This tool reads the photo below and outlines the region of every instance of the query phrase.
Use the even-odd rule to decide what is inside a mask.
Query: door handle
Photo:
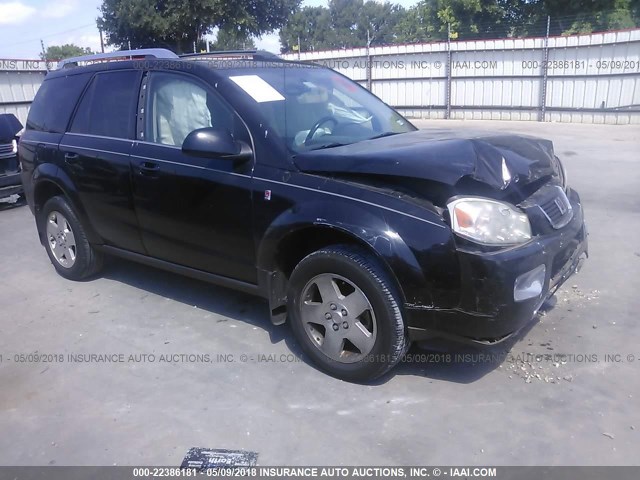
[[[156,176],[159,171],[159,165],[155,163],[151,162],[142,162],[139,166],[139,173],[142,175],[149,176],[153,177]]]
[[[65,161],[67,164],[72,165],[77,163],[80,157],[77,153],[68,152],[64,154]]]

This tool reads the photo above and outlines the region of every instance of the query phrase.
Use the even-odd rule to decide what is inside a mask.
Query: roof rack
[[[233,58],[239,58],[250,57],[254,60],[282,60],[279,56],[273,53],[263,50],[227,50],[225,51],[216,51],[197,53],[186,54],[180,55],[180,58],[199,60],[204,60],[208,58],[218,58],[222,57]]]
[[[118,51],[80,56],[61,60],[57,65],[57,69],[76,67],[81,62],[94,62],[102,60],[121,60],[137,58],[175,59],[179,58],[175,53],[169,50],[160,48],[153,48],[149,49],[142,49]]]

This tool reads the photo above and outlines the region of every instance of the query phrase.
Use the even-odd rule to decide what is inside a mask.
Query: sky
[[[44,42],[45,46],[71,43],[84,47],[89,47],[94,51],[100,51],[100,39],[95,20],[99,13],[100,0],[0,0],[0,59],[37,59],[42,50],[40,40]],[[278,53],[280,47],[277,32],[255,40],[258,48]],[[328,1],[318,0],[305,0],[302,6],[312,6],[327,5]],[[414,4],[419,0],[393,0],[392,2],[408,7]]]

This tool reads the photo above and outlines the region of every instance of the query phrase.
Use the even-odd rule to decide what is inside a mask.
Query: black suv
[[[104,254],[115,255],[268,298],[272,323],[288,322],[304,351],[322,370],[346,380],[363,381],[382,375],[402,357],[411,342],[438,336],[489,344],[507,338],[532,319],[540,306],[577,268],[588,248],[579,195],[567,185],[566,175],[549,141],[528,137],[504,135],[464,138],[440,131],[418,131],[410,122],[355,82],[329,69],[304,63],[288,62],[259,53],[181,58],[162,50],[111,53],[132,58],[125,61],[104,61],[107,56],[71,59],[47,76],[33,103],[19,150],[27,199],[36,219],[38,234],[56,270],[67,279],[82,279],[99,271]]]
[[[22,194],[23,189],[21,179],[20,170],[20,166],[17,155],[18,136],[23,127],[19,120],[12,114],[0,114],[0,199],[16,194]]]

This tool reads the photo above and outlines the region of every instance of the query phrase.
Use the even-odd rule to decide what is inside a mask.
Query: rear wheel
[[[372,380],[384,374],[398,362],[408,347],[400,307],[400,300],[393,283],[379,262],[362,249],[351,246],[334,246],[322,249],[307,256],[297,266],[291,276],[288,295],[289,320],[294,334],[304,350],[321,369],[334,376],[349,381],[363,381]]]
[[[61,196],[54,196],[46,202],[41,213],[41,220],[45,237],[45,248],[54,267],[59,274],[66,278],[74,280],[80,280],[98,272],[102,265],[102,255],[93,248],[88,241],[85,231],[73,209],[65,198]]]

